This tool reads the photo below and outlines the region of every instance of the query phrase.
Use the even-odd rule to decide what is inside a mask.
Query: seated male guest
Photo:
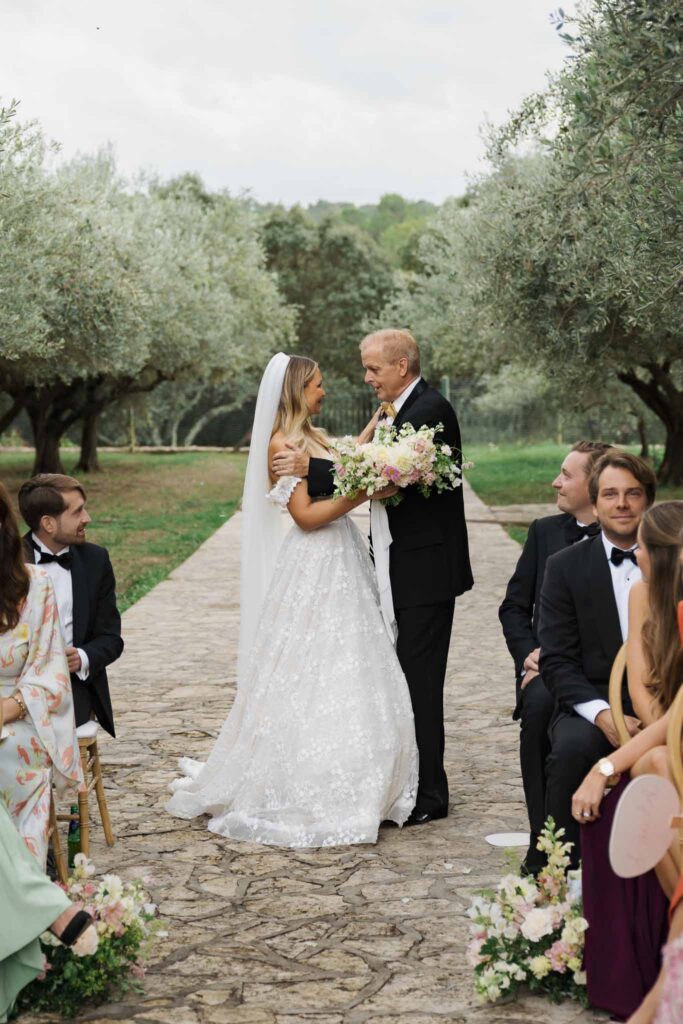
[[[545,762],[550,750],[548,731],[556,703],[545,686],[539,671],[538,615],[540,594],[548,556],[598,533],[600,528],[596,520],[588,489],[589,479],[597,460],[611,447],[603,442],[579,441],[568,453],[552,485],[556,492],[559,513],[532,522],[520,557],[499,610],[499,615],[508,648],[515,662],[516,706],[513,717],[520,720],[520,763],[531,834],[530,845],[522,868],[533,874],[543,867],[546,858],[535,848],[545,820]]]
[[[548,558],[540,600],[539,636],[541,651],[539,664],[544,683],[555,699],[556,707],[550,730],[550,751],[546,763],[546,811],[566,833],[565,840],[573,842],[572,865],[579,863],[579,824],[571,814],[572,796],[590,767],[620,744],[607,699],[611,667],[618,650],[626,638],[628,626],[628,598],[630,587],[641,575],[636,562],[637,532],[643,512],[655,501],[655,474],[645,461],[627,452],[612,448],[599,459],[590,478],[589,492],[601,533]],[[624,684],[623,702],[630,734],[638,730],[627,688]]]
[[[59,474],[40,474],[23,484],[19,492],[19,509],[30,530],[24,537],[24,548],[27,560],[43,566],[52,578],[71,678],[76,724],[80,726],[94,718],[114,737],[115,731],[106,668],[122,654],[121,621],[116,603],[115,578],[109,556],[105,548],[86,542],[86,528],[91,519],[86,507],[86,494],[80,483],[73,478]]]

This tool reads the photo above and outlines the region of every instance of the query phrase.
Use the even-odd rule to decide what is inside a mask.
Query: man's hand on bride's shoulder
[[[276,477],[293,476],[303,478],[308,476],[310,455],[295,448],[295,446],[287,442],[286,446],[288,450],[279,452],[273,456],[271,468],[273,473]]]

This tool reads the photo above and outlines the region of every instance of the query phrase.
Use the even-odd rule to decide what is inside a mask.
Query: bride
[[[241,579],[241,617],[236,699],[206,764],[183,758],[179,764],[186,777],[172,783],[173,795],[166,808],[181,819],[210,813],[209,830],[229,838],[285,847],[317,847],[376,842],[380,822],[388,818],[401,826],[414,807],[418,768],[412,709],[407,685],[381,616],[373,568],[362,538],[347,514],[369,498],[364,494],[355,499],[310,500],[305,480],[286,476],[277,483],[268,470],[272,457],[291,443],[313,455],[330,456],[331,440],[310,422],[325,394],[318,365],[311,359],[279,353],[269,362],[259,388],[243,497]],[[288,532],[284,507],[294,522]]]

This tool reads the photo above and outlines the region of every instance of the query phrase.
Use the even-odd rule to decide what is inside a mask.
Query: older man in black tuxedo
[[[39,474],[22,485],[19,494],[20,511],[31,531],[23,537],[26,560],[43,566],[52,578],[71,678],[77,727],[95,718],[114,737],[115,729],[106,668],[122,654],[121,621],[116,604],[115,579],[108,553],[105,548],[86,542],[85,535],[90,518],[86,508],[86,494],[78,480],[61,474]]]
[[[596,462],[611,446],[602,442],[580,441],[568,453],[552,485],[556,492],[559,513],[532,522],[520,557],[499,610],[499,615],[507,645],[515,664],[516,705],[513,717],[520,720],[520,766],[530,826],[530,844],[522,869],[534,874],[543,867],[546,858],[536,849],[537,841],[545,819],[546,759],[550,751],[548,731],[556,703],[539,674],[538,622],[540,607],[540,595],[548,556],[599,532],[588,490],[589,479]]]
[[[588,489],[602,533],[548,558],[540,600],[540,672],[557,705],[550,730],[550,751],[546,764],[546,811],[566,833],[565,840],[573,842],[572,863],[576,865],[579,859],[579,821],[572,817],[572,796],[590,768],[601,758],[608,770],[610,751],[620,744],[608,702],[609,678],[613,661],[628,633],[628,597],[631,585],[641,577],[635,554],[638,528],[644,511],[654,502],[656,485],[653,471],[647,463],[626,451],[611,449],[596,463]],[[638,730],[627,688],[624,684],[623,703],[628,728],[632,735]]]
[[[413,707],[420,766],[416,806],[407,824],[423,824],[448,814],[448,784],[444,766],[443,692],[449,645],[456,598],[473,586],[469,555],[462,488],[424,498],[416,488],[406,488],[401,504],[387,509],[391,538],[389,566],[393,604],[398,628],[397,654],[407,680]],[[388,329],[373,333],[361,341],[361,356],[366,382],[372,387],[382,405],[384,422],[397,428],[409,423],[414,427],[443,425],[443,433],[438,436],[460,456],[461,440],[457,417],[450,403],[421,377],[418,345],[409,331]],[[333,492],[332,462],[295,453],[276,456],[273,469],[277,475],[291,474],[308,478],[308,493],[313,497],[329,496]]]

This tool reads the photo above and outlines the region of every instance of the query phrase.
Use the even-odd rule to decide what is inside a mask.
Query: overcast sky
[[[568,52],[548,20],[555,0],[222,0],[4,0],[0,24],[0,99],[19,98],[22,119],[38,118],[68,156],[112,142],[124,173],[153,169],[165,178],[188,170],[198,171],[211,188],[249,189],[258,200],[311,203],[319,198],[373,203],[385,191],[438,201],[463,191],[467,174],[483,169],[480,126],[487,118],[497,123],[528,93],[544,86],[546,71],[557,69]]]

